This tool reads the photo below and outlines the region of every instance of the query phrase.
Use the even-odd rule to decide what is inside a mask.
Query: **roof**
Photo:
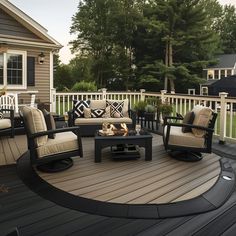
[[[223,55],[219,55],[215,58],[218,60],[218,63],[212,66],[208,67],[208,69],[211,68],[234,68],[236,61],[236,54],[221,54]]]
[[[208,80],[204,83],[200,85],[205,86],[209,86],[213,84],[219,80]]]
[[[225,88],[236,89],[236,75],[234,75],[232,76],[226,77],[219,80],[216,80],[215,83],[211,84],[211,86],[216,87],[223,88],[221,89]]]
[[[63,46],[48,34],[46,29],[34,20],[29,16],[14,5],[7,0],[0,0],[0,8],[1,8],[18,21],[36,35],[45,40],[46,41],[45,43],[41,43],[31,42],[27,40],[23,41],[24,45],[38,46],[50,48],[54,48],[59,49]],[[0,37],[0,43],[15,44],[19,43],[20,45],[22,40],[21,41],[16,39],[8,39],[4,37]]]

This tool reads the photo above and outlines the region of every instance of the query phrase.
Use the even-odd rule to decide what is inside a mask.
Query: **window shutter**
[[[27,86],[35,86],[35,57],[27,57]]]

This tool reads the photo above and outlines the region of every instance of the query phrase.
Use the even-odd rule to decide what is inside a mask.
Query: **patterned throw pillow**
[[[0,119],[4,119],[4,116],[2,112],[0,112]]]
[[[90,102],[90,100],[83,100],[79,101],[75,100],[73,101],[74,103],[74,114],[75,118],[82,117],[84,117],[84,107],[89,108]]]
[[[114,101],[106,101],[106,106],[110,106],[110,113],[111,117],[123,117],[123,112],[122,114],[124,103],[124,101],[120,102]]]
[[[100,118],[104,117],[105,113],[106,115],[106,110],[104,109],[91,109],[91,117],[94,118]]]

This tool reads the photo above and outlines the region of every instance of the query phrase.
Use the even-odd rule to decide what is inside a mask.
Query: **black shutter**
[[[27,57],[27,86],[35,86],[35,57]]]

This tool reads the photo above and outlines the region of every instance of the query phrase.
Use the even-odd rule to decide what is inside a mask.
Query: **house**
[[[39,101],[48,103],[52,101],[53,79],[53,54],[59,50],[63,46],[47,34],[47,30],[34,20],[7,0],[0,0],[0,89],[6,88],[8,93],[14,93],[18,94],[18,100],[24,103],[28,103],[30,98],[29,94],[34,94]]]
[[[215,94],[209,93],[209,86],[212,86],[218,80],[222,79],[226,77],[229,77],[236,74],[236,54],[222,54],[224,55],[219,55],[217,58],[218,63],[214,65],[203,70],[206,72],[207,81],[203,84],[200,84],[200,94],[203,95],[217,95]],[[228,91],[223,91],[226,92]]]

